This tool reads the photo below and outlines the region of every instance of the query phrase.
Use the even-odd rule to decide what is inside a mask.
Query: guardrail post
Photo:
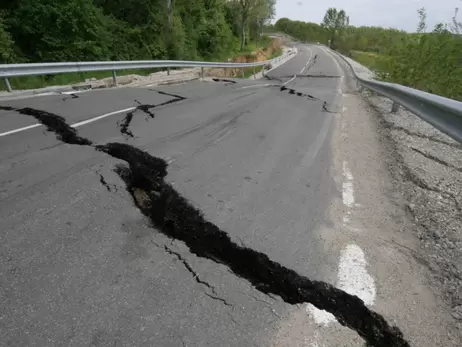
[[[241,72],[243,80],[245,77],[245,75],[244,68],[241,68]]]
[[[7,91],[11,93],[12,91],[12,89],[9,81],[7,77],[5,77],[4,80]]]
[[[117,82],[117,78],[116,71],[114,70],[112,70],[112,74],[113,84],[116,88],[118,86]]]
[[[167,70],[167,75],[170,76],[170,67],[168,67]]]
[[[265,73],[266,65],[264,65],[262,69],[262,76],[265,77]]]
[[[201,77],[203,81],[204,78],[204,67],[201,67]]]
[[[398,110],[400,105],[394,101],[393,102],[391,112],[392,113],[396,113]]]
[[[254,64],[253,69],[254,80],[255,78],[256,80],[256,68]]]

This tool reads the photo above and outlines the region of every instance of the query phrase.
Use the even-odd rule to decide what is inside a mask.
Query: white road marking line
[[[342,185],[342,197],[344,205],[345,205],[350,208],[354,206],[355,202],[354,191],[353,180],[353,176],[351,172],[348,167],[346,162],[344,162],[343,165],[343,173],[345,180]]]
[[[34,128],[39,127],[42,125],[40,124],[34,124],[32,125],[16,129],[2,133],[0,133],[0,137],[6,136],[12,134],[24,131],[30,129]]]
[[[376,296],[376,291],[375,282],[371,275],[367,272],[367,262],[364,253],[360,247],[355,244],[349,244],[342,250],[339,264],[339,268],[337,280],[337,287],[342,290],[352,295],[358,296],[366,305],[370,306],[374,304]],[[332,322],[336,321],[335,317],[331,314],[325,311],[317,309],[314,305],[308,304],[306,308],[307,313],[314,319],[317,324],[326,326]]]
[[[246,89],[251,88],[262,87],[273,86],[277,86],[274,84],[258,84],[260,85],[255,85],[245,86],[238,89]]]
[[[134,110],[137,108],[135,107],[132,107],[124,109],[115,111],[95,117],[90,119],[72,124],[69,126],[76,128],[105,118],[114,115],[125,112],[129,112]],[[43,125],[38,123],[32,125],[16,129],[2,133],[0,133],[0,137],[1,137],[16,133],[31,129],[42,126]]]
[[[36,97],[39,96],[44,96],[57,95],[56,92],[42,92],[44,93],[33,94],[32,96]]]
[[[310,56],[307,61],[307,62],[300,72],[300,74],[303,74],[303,72],[308,66],[313,55],[313,53],[309,47],[308,49],[310,52]]]
[[[367,263],[364,252],[362,250],[357,244],[351,244],[346,246],[341,255],[341,259],[339,267],[338,282],[339,288],[350,294],[358,296],[366,305],[370,306],[374,304],[376,296],[376,289],[374,280],[367,270]]]
[[[271,69],[266,71],[265,74],[266,74],[283,65],[289,61],[293,58],[298,54],[298,49],[297,51],[296,49],[295,54],[290,54],[287,60],[284,61],[280,64]]]
[[[60,94],[69,95],[82,93],[87,91],[91,91],[93,89],[87,89],[85,90],[81,90],[69,91],[65,91],[58,93]]]
[[[358,296],[366,305],[370,306],[374,304],[376,296],[376,289],[374,279],[367,271],[367,264],[365,255],[361,248],[355,244],[349,244],[341,251],[337,279],[337,287],[342,290],[352,295]],[[354,190],[353,183],[353,175],[348,166],[347,162],[343,162],[343,173],[344,179],[342,195],[344,205],[350,208],[355,206]],[[308,304],[305,311],[314,319],[315,323],[325,326],[336,320],[334,316],[326,311],[320,310],[311,304]],[[351,211],[346,211],[343,217],[343,221],[346,225],[350,221]]]
[[[335,316],[328,312],[317,308],[315,306],[311,304],[307,304],[306,311],[309,316],[313,318],[313,319],[317,325],[327,326],[331,323],[336,321]]]
[[[134,110],[137,108],[135,107],[131,107],[129,108],[128,108],[111,112],[100,116],[76,123],[72,124],[71,127],[75,127],[74,128],[82,126],[96,121],[110,116],[125,112],[129,112]]]
[[[322,47],[318,47],[323,50],[327,55],[331,56],[331,57],[336,65],[340,76],[341,75],[342,75],[340,79],[339,80],[337,89],[337,93],[342,94],[342,87],[344,79],[344,75],[343,74],[342,76],[343,71],[334,55],[331,53],[329,49],[325,49],[327,48],[320,46]]]
[[[294,80],[295,80],[296,76],[295,74],[294,77],[288,81],[283,84],[283,86],[287,86],[286,85]]]

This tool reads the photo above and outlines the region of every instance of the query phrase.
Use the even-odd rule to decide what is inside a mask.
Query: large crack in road
[[[150,221],[155,229],[170,238],[183,241],[192,253],[199,257],[208,259],[226,266],[237,276],[248,281],[259,291],[268,295],[279,295],[286,303],[293,304],[311,303],[319,309],[329,312],[335,316],[339,323],[354,330],[371,346],[379,347],[402,346],[410,346],[399,329],[389,325],[383,317],[366,307],[362,300],[325,282],[311,280],[273,261],[265,254],[234,243],[226,232],[204,218],[203,214],[169,184],[165,180],[168,165],[163,159],[155,157],[131,145],[120,143],[107,143],[109,144],[93,146],[99,151],[126,162],[129,165],[116,171],[124,182],[137,207]],[[93,145],[90,140],[78,136],[77,131],[66,123],[63,117],[43,111],[27,108],[13,110],[33,117],[46,126],[48,130],[56,133],[58,139],[69,144],[82,145]]]

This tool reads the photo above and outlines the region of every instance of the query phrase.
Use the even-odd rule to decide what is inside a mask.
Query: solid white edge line
[[[278,68],[286,63],[296,56],[298,53],[298,49],[297,52],[295,54],[291,54],[288,59],[282,62],[282,63],[275,67],[269,70],[265,71],[265,75],[266,74]]]
[[[135,107],[130,107],[130,108],[119,110],[98,116],[87,120],[72,124],[71,127],[75,127],[74,128],[82,126],[96,121],[113,115],[125,112],[129,112],[134,110],[137,108]]]
[[[34,124],[32,125],[16,129],[2,133],[0,133],[0,137],[1,137],[16,133],[30,129],[42,126],[42,124]]]

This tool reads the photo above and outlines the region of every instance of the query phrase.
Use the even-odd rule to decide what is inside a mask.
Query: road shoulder
[[[330,210],[333,226],[324,230],[322,235],[326,246],[326,252],[339,255],[338,280],[331,283],[339,287],[351,286],[345,290],[358,296],[372,309],[385,317],[387,321],[401,329],[406,340],[413,346],[460,346],[452,318],[439,294],[432,289],[428,281],[429,274],[426,260],[413,233],[415,226],[408,218],[405,208],[405,201],[390,171],[387,160],[389,148],[382,135],[377,113],[355,89],[351,77],[346,73],[342,89],[341,111],[336,114],[337,126],[333,137],[334,179],[340,194],[331,201]],[[298,345],[314,347],[355,346],[364,346],[364,341],[356,334],[340,325],[330,317],[301,306],[293,310],[292,315],[280,325],[272,346],[289,346]]]

